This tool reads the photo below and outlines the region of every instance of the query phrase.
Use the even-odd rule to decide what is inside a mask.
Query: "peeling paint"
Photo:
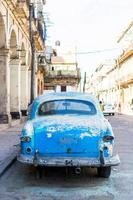
[[[98,134],[97,133],[101,130],[105,131],[107,128],[107,122],[103,121],[104,120],[98,117],[100,116],[90,116],[68,115],[52,115],[54,116],[40,117],[39,117],[35,120],[33,120],[34,127],[36,127],[39,129],[43,129],[41,128],[47,127],[47,131],[51,132],[60,131],[67,129],[71,130],[74,128],[80,129],[80,128],[84,127],[88,128],[89,132],[91,129],[92,133]]]
[[[84,139],[84,137],[92,137],[92,135],[86,132],[87,133],[82,133],[80,136],[81,139]]]
[[[47,128],[48,133],[49,132],[53,132],[52,133],[56,131],[56,128],[53,126],[51,126]]]
[[[47,133],[47,138],[51,138],[52,136],[52,134],[51,133]]]

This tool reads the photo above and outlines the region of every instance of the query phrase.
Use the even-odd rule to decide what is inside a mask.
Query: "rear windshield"
[[[93,103],[87,101],[75,100],[70,100],[65,99],[67,100],[57,100],[45,102],[39,107],[39,112],[37,113],[41,116],[47,115],[64,114],[78,114],[95,115],[96,113],[96,109]]]
[[[108,104],[103,107],[107,108],[112,108],[112,105],[110,104]]]

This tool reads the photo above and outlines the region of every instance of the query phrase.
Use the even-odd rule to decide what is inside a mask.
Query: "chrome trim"
[[[113,156],[108,158],[105,157],[105,161],[104,165],[101,165],[100,160],[101,159],[95,158],[85,158],[77,157],[79,158],[69,157],[39,157],[38,155],[37,164],[37,165],[46,166],[55,166],[59,167],[70,166],[83,167],[88,166],[92,167],[109,166],[116,166],[120,164],[120,160],[118,155]],[[24,155],[20,154],[16,159],[22,163],[29,164],[34,164],[34,156]]]

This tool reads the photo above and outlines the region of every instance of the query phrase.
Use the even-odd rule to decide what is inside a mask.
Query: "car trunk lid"
[[[63,115],[65,116],[50,116],[46,118],[45,117],[36,124],[35,137],[35,148],[38,149],[39,153],[46,156],[46,155],[59,156],[77,156],[81,155],[93,157],[98,155],[99,151],[99,141],[102,128],[103,124],[96,116],[79,116],[75,115],[73,116],[67,115],[69,116]]]

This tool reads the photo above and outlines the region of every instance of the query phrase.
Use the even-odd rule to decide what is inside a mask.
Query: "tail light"
[[[23,142],[30,142],[31,140],[32,139],[28,136],[22,136],[21,138],[20,136],[20,141]]]
[[[103,139],[104,142],[109,142],[113,140],[115,138],[113,136],[107,135],[108,136],[104,136]]]

